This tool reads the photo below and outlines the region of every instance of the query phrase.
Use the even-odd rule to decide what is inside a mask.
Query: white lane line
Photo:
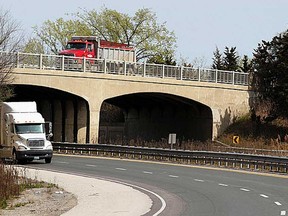
[[[273,202],[277,205],[280,206],[281,206],[283,205],[279,202]]]
[[[204,182],[204,180],[198,179],[194,179],[194,181],[199,182]]]
[[[56,163],[66,164],[70,164],[67,162],[56,161]]]
[[[269,198],[270,197],[264,194],[260,194],[261,197],[265,198]]]
[[[143,171],[143,173],[148,174],[153,174],[153,172],[145,171]]]
[[[170,175],[169,176],[169,177],[174,178],[178,178],[180,176]]]
[[[124,171],[128,169],[120,168],[116,168],[114,169]]]
[[[220,186],[227,187],[229,186],[226,184],[219,183],[218,185]]]
[[[281,211],[281,214],[279,215],[283,216],[286,215],[286,211]]]
[[[251,190],[244,188],[240,188],[241,191],[249,192]]]
[[[85,166],[90,167],[97,167],[97,165],[90,164],[86,164]]]

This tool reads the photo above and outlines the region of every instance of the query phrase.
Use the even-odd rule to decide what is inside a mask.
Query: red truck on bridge
[[[69,56],[73,57],[82,58],[84,57],[89,58],[103,59],[125,61],[134,62],[136,61],[135,48],[127,45],[128,44],[112,42],[99,39],[95,36],[73,36],[71,40],[67,42],[66,48],[59,53],[59,55]]]

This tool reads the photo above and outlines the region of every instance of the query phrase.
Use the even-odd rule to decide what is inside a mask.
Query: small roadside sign
[[[176,133],[172,133],[170,134],[169,135],[168,142],[171,146],[171,149],[173,149],[173,145],[176,144]]]
[[[170,133],[169,136],[168,143],[171,144],[176,144],[176,133]]]
[[[239,144],[240,140],[240,137],[238,136],[233,136],[233,144]]]

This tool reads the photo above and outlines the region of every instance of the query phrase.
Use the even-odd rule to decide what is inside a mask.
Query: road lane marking
[[[281,206],[283,205],[279,202],[273,202],[277,205],[280,206]]]
[[[194,179],[194,181],[199,182],[204,182],[204,180],[198,179]]]
[[[244,188],[240,188],[241,191],[249,192],[251,190]]]
[[[178,178],[180,176],[170,175],[169,176],[169,177],[174,178]]]
[[[281,214],[279,215],[283,216],[286,215],[286,211],[281,211]]]
[[[128,169],[120,168],[116,168],[114,169],[124,171]]]
[[[54,162],[64,164],[70,164],[68,162],[56,161]]]
[[[153,172],[145,171],[143,171],[143,173],[148,174],[153,174]]]
[[[264,194],[260,194],[261,197],[265,198],[269,198],[270,197]]]
[[[177,164],[168,164],[164,162],[150,161],[144,161],[132,159],[116,158],[103,157],[99,156],[77,155],[67,155],[55,153],[52,154],[59,157],[74,157],[87,158],[91,158],[95,159],[95,158],[103,160],[125,161],[131,161],[139,163],[158,164],[162,164],[171,166],[175,166],[186,167],[194,169],[216,170],[218,171],[218,170],[227,172],[244,173],[252,175],[264,176],[268,176],[276,178],[282,178],[288,179],[288,175],[282,175],[270,173],[262,173],[244,170],[236,170],[224,168],[214,167],[210,167],[197,165]]]
[[[90,164],[86,164],[85,166],[90,167],[97,167],[97,165]]]
[[[226,184],[219,183],[218,185],[220,186],[227,187],[229,186]]]

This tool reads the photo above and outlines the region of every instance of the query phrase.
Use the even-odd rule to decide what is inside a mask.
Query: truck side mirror
[[[52,122],[45,122],[45,132],[47,136],[48,139],[48,137],[51,138],[53,136],[52,131]]]
[[[46,135],[47,140],[49,140],[54,136],[52,135],[54,134],[50,133]]]

